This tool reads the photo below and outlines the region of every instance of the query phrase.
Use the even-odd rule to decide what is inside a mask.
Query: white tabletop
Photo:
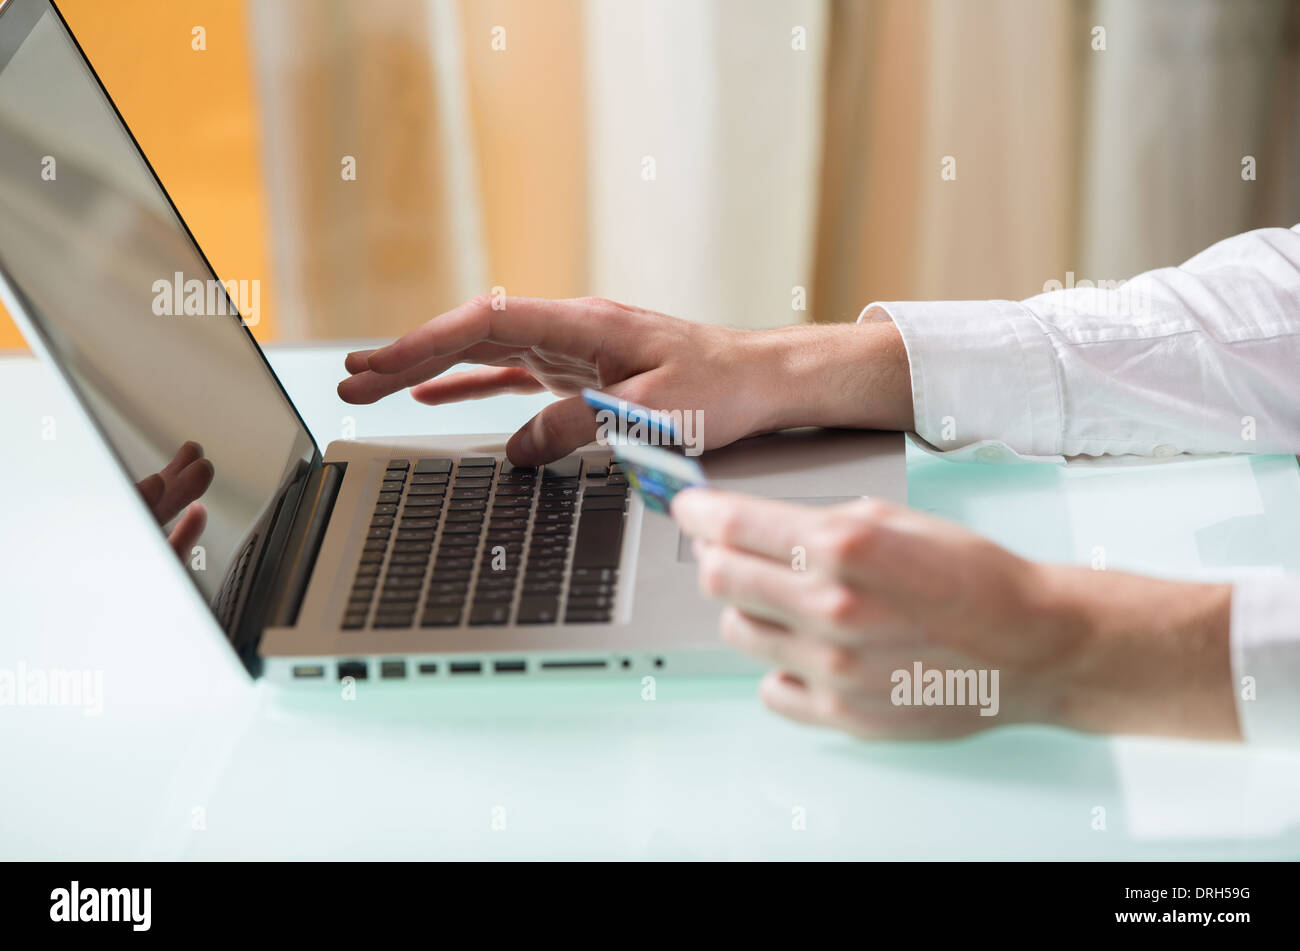
[[[436,688],[366,684],[350,703],[330,689],[305,693],[248,681],[152,526],[140,520],[127,482],[45,368],[28,357],[0,356],[0,595],[0,668],[84,669],[103,671],[103,713],[48,706],[0,706],[0,858],[490,858],[494,857],[729,858],[1042,858],[1294,857],[1300,853],[1300,755],[1201,744],[1087,737],[1043,728],[1007,728],[961,742],[911,745],[863,742],[781,721],[756,704],[752,679],[659,679],[655,700],[643,701],[640,681],[439,684]],[[952,517],[1027,555],[1090,562],[1095,545],[1105,547],[1109,566],[1188,576],[1232,577],[1241,570],[1300,570],[1300,474],[1290,457],[1229,458],[1129,468],[962,465],[911,453],[909,463],[911,504]],[[401,395],[375,407],[345,407],[334,394],[344,348],[273,349],[269,355],[322,447],[354,419],[356,435],[510,431],[547,398],[506,397],[452,407],[426,408]]]

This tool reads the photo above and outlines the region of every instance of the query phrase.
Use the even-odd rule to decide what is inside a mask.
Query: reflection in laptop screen
[[[11,0],[0,13],[0,263],[10,310],[18,309],[72,384],[166,532],[187,543],[179,546],[188,570],[228,631],[237,623],[243,584],[257,560],[269,517],[289,486],[302,477],[315,456],[315,446],[194,243],[58,17],[45,0]],[[178,519],[195,501],[206,510],[206,526],[190,540],[176,532]],[[257,275],[241,275],[229,285],[229,298],[251,311],[261,305],[250,283]],[[202,522],[202,511],[192,510],[188,528]]]

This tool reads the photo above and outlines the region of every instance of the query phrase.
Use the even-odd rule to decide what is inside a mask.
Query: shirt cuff
[[[996,440],[1020,454],[1047,457],[1060,455],[1063,442],[1063,412],[1055,352],[1049,337],[1031,311],[1019,302],[999,301],[883,302],[870,303],[859,316],[859,323],[891,319],[899,329],[909,359],[916,432],[929,443],[944,451],[987,440]]]
[[[1231,658],[1237,709],[1243,735],[1248,742],[1292,746],[1300,745],[1300,577],[1293,575],[1269,575],[1238,581],[1234,587],[1231,606]]]

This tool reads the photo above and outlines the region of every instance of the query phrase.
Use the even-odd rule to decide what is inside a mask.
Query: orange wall
[[[261,322],[253,330],[261,340],[275,336],[274,300],[269,261],[265,196],[261,167],[246,0],[205,0],[201,5],[165,0],[60,0],[59,6],[92,63],[217,272],[224,279],[261,279]],[[23,346],[22,337],[0,306],[0,348]],[[194,51],[192,31],[197,25],[206,29],[206,51]]]

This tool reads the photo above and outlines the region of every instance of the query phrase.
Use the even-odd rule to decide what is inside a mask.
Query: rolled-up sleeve
[[[1250,742],[1294,746],[1300,745],[1300,575],[1254,577],[1238,581],[1233,590],[1231,614],[1231,645],[1232,665],[1240,725],[1245,738]]]

